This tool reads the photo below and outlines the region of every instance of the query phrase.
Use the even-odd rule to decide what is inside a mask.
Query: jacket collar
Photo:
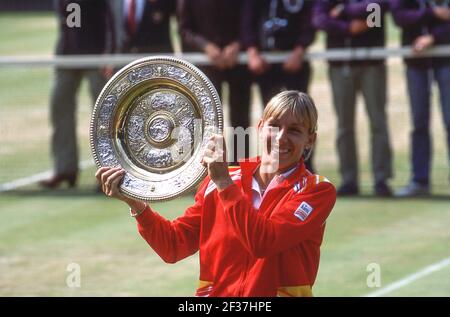
[[[254,174],[261,162],[261,159],[258,155],[257,157],[249,158],[240,161],[240,165],[243,179],[246,184],[248,181],[250,186],[253,174]],[[296,181],[297,183],[299,179],[304,176],[311,175],[311,174],[306,168],[302,158],[298,164],[297,168],[285,178],[282,179],[279,184],[279,187],[288,187],[293,186]]]

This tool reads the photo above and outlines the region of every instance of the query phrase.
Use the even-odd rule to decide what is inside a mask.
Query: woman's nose
[[[286,138],[286,130],[285,128],[281,128],[281,130],[280,128],[277,134],[276,139],[278,141],[282,140]]]

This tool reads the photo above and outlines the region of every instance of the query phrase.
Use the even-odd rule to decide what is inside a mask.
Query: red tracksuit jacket
[[[324,234],[325,222],[333,207],[336,199],[336,192],[334,186],[322,176],[312,174],[306,170],[302,161],[297,169],[275,187],[266,192],[259,210],[254,209],[252,202],[252,176],[259,164],[259,158],[257,162],[242,162],[240,168],[231,173],[234,184],[219,193],[214,183],[207,176],[197,192],[194,205],[188,208],[183,215],[171,222],[149,208],[136,218],[140,234],[165,262],[174,263],[200,250],[200,280],[196,296],[312,296],[311,288],[317,275],[320,255],[320,247]]]

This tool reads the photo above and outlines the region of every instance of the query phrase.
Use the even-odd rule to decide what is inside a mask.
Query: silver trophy
[[[205,176],[207,172],[201,161],[207,142],[212,133],[222,133],[223,125],[222,106],[217,92],[207,77],[195,66],[183,60],[171,57],[158,56],[138,60],[124,67],[110,79],[103,89],[96,102],[92,116],[90,130],[90,143],[93,156],[98,167],[106,166],[115,167],[120,166],[127,171],[120,186],[121,192],[130,197],[146,201],[158,201],[171,199],[193,189]]]

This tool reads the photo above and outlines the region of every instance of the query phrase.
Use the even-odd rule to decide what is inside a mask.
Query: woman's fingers
[[[205,154],[203,158],[203,162],[204,164],[208,164],[212,163],[216,161],[214,157],[212,156],[214,155],[211,155]]]
[[[219,134],[215,134],[214,137],[214,139],[215,149],[222,154],[221,155],[226,152],[226,145],[224,136]]]
[[[99,183],[100,181],[101,183],[101,178],[102,174],[111,168],[112,167],[102,167],[100,168],[96,171],[95,176]]]
[[[119,199],[125,201],[125,196],[120,193],[119,186],[120,182],[123,178],[126,171],[121,167],[100,167],[95,174],[96,179],[98,180],[101,185],[103,191],[105,195]]]
[[[212,140],[210,139],[207,144],[206,147],[207,151],[208,150],[214,151],[215,149],[215,144],[214,140]]]
[[[106,194],[111,197],[117,195],[119,192],[118,186],[120,181],[121,181],[125,172],[124,170],[120,169],[109,176],[107,180],[107,187],[108,192]]]
[[[108,177],[121,168],[111,168],[102,173],[100,179],[101,177],[101,182],[102,184],[106,184]]]
[[[204,151],[203,158],[206,160],[203,160],[207,163],[218,162],[223,162],[223,151],[219,150],[213,150],[207,149]]]
[[[111,168],[102,173],[100,178],[101,180],[102,189],[106,194],[107,187],[110,186],[111,179],[110,181],[109,178],[112,174],[121,169],[120,167],[115,167],[117,168]]]
[[[201,163],[205,166],[210,163],[217,162],[224,162],[225,160],[225,146],[224,137],[221,135],[217,134],[213,134],[209,139],[204,151],[203,156]]]

